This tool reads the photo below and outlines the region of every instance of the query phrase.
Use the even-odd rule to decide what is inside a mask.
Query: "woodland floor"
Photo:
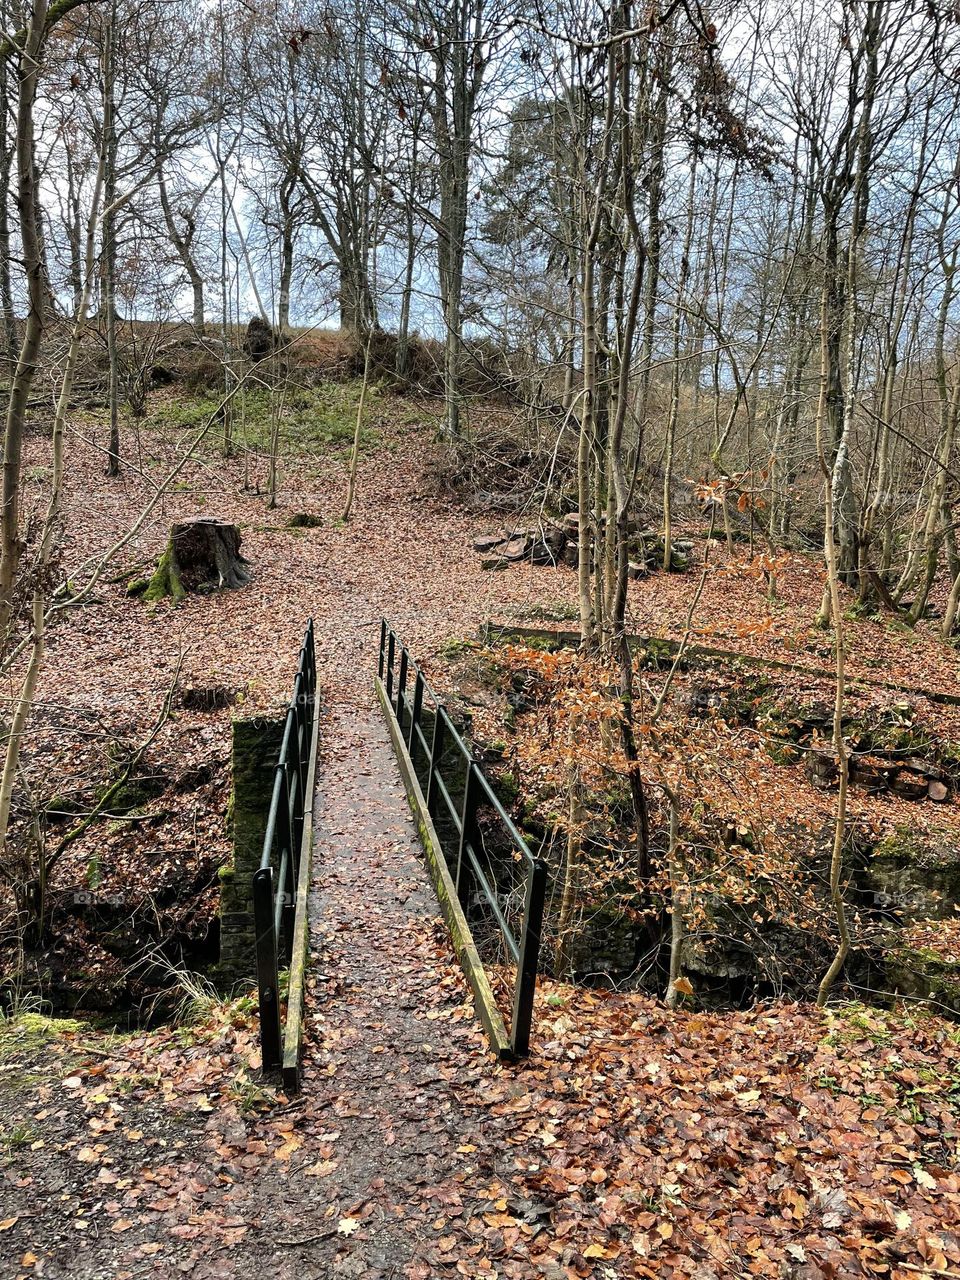
[[[285,694],[304,617],[315,615],[323,700],[312,971],[304,1094],[291,1101],[258,1084],[254,1025],[247,1002],[200,1004],[191,1026],[110,1036],[86,1023],[52,1025],[28,1016],[0,1027],[0,1269],[3,1275],[61,1277],[363,1277],[406,1280],[452,1277],[776,1277],[798,1279],[960,1275],[960,1033],[935,1015],[774,1005],[747,1012],[669,1014],[650,998],[542,984],[532,1060],[512,1067],[490,1060],[431,898],[395,765],[371,695],[379,616],[385,612],[428,664],[447,639],[470,634],[481,621],[568,612],[575,585],[569,570],[525,567],[484,574],[468,542],[492,525],[433,493],[423,411],[378,400],[380,437],[363,456],[356,520],[340,526],[344,458],[327,447],[284,459],[279,511],[270,512],[255,489],[262,458],[223,463],[212,452],[189,468],[130,550],[130,562],[156,557],[172,519],[200,510],[239,522],[256,577],[248,590],[148,611],[115,583],[56,631],[42,687],[36,785],[83,790],[99,774],[107,734],[142,735],[157,713],[179,662],[181,685],[230,685],[254,708],[276,707]],[[178,800],[161,797],[134,822],[77,842],[57,872],[63,893],[86,883],[96,847],[98,893],[156,892],[171,863],[201,879],[225,851],[223,816],[230,713],[177,712],[163,725],[150,759]],[[793,652],[830,663],[808,621],[820,589],[817,570],[799,558],[784,567],[784,604],[770,623],[761,583],[744,572],[711,580],[702,610],[711,635],[780,657]],[[168,433],[144,433],[144,464],[110,485],[93,450],[81,451],[69,477],[70,572],[129,525],[176,452]],[[908,636],[882,623],[855,622],[854,668],[958,690],[956,656],[923,627]],[[636,628],[681,626],[690,579],[655,577],[634,592]],[[321,527],[293,532],[284,521],[304,509],[324,519]],[[182,778],[200,767],[204,782],[191,790]]]

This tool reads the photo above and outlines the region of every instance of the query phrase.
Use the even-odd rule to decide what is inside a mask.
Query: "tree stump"
[[[143,593],[143,599],[149,602],[169,597],[177,604],[188,592],[207,593],[222,589],[235,589],[250,583],[249,561],[240,554],[241,536],[237,526],[211,517],[198,517],[172,526],[167,546],[158,563],[157,568]]]
[[[808,751],[805,761],[805,768],[808,779],[817,788],[823,790],[833,789],[839,785],[839,765],[833,753],[822,749],[813,748]]]
[[[874,793],[882,793],[889,789],[899,770],[899,765],[883,757],[853,754],[849,762],[849,775],[851,783],[864,787]]]
[[[260,362],[272,353],[278,344],[275,332],[270,324],[260,316],[253,316],[248,323],[244,338],[244,351],[253,363]]]

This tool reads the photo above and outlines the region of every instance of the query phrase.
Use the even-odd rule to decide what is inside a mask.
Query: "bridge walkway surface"
[[[476,1110],[467,1099],[497,1067],[473,1014],[465,979],[455,959],[428,876],[385,723],[372,706],[334,706],[321,721],[317,782],[310,953],[301,1098],[291,1111],[291,1155],[280,1175],[272,1235],[279,1247],[277,1276],[360,1276],[367,1280],[416,1280],[459,1273],[471,1213],[491,1212],[491,1201],[469,1202],[462,1184],[477,1184]]]

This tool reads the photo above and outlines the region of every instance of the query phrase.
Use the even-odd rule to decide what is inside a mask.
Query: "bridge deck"
[[[455,1088],[495,1067],[481,1030],[469,1010],[467,984],[453,957],[422,856],[385,724],[376,710],[356,712],[345,706],[321,724],[321,762],[318,769],[310,971],[303,1066],[304,1106],[312,1116],[309,1159],[290,1171],[288,1194],[300,1204],[290,1239],[303,1238],[302,1257],[318,1273],[370,1279],[406,1275],[405,1265],[432,1267],[436,1239],[445,1233],[435,1226],[460,1174],[468,1168],[472,1117],[458,1102]],[[361,1222],[355,1233],[310,1240],[343,1218]]]

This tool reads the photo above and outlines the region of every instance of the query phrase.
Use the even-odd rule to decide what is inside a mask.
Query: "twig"
[[[319,1242],[333,1237],[337,1234],[338,1228],[333,1227],[324,1232],[298,1239],[276,1239],[274,1243],[281,1246],[286,1246],[295,1247]]]

